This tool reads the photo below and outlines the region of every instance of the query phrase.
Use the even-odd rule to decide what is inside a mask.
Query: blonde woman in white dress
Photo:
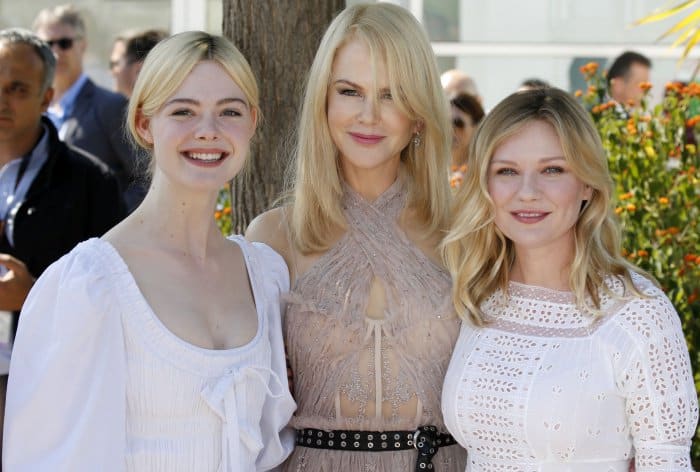
[[[94,472],[149,471],[207,471],[240,472],[275,468],[291,451],[294,439],[284,429],[295,407],[287,386],[280,317],[280,293],[288,290],[288,271],[283,259],[266,245],[248,243],[241,237],[223,238],[212,217],[219,189],[243,168],[258,119],[258,88],[247,61],[227,39],[200,32],[187,32],[162,41],[147,57],[129,105],[128,126],[137,144],[152,154],[152,184],[142,204],[126,219],[100,239],[92,239],[80,245],[48,269],[36,283],[23,309],[11,366],[5,423],[4,469],[8,471]]]
[[[676,472],[692,470],[688,452],[697,423],[698,407],[689,358],[678,315],[667,297],[648,276],[626,262],[620,255],[619,231],[611,206],[612,183],[599,136],[588,114],[565,92],[551,88],[513,94],[488,113],[470,149],[469,173],[457,196],[452,225],[444,243],[444,254],[453,278],[453,301],[464,322],[445,380],[442,409],[447,427],[468,452],[467,472],[627,472],[633,464],[638,472]]]

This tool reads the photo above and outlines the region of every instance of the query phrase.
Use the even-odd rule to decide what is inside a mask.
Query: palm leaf
[[[687,0],[673,7],[662,9],[657,9],[651,14],[634,22],[634,25],[638,25],[650,23],[659,21],[667,18],[674,15],[698,2],[696,0]]]

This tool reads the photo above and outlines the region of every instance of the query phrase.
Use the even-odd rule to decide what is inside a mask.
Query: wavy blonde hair
[[[600,289],[610,292],[603,280],[610,275],[617,276],[623,283],[626,290],[639,294],[631,279],[631,271],[642,272],[620,257],[620,230],[611,205],[613,187],[600,137],[588,113],[566,92],[553,88],[546,88],[515,93],[498,104],[484,119],[476,132],[469,149],[468,173],[455,199],[452,212],[452,225],[442,244],[443,256],[453,280],[453,304],[462,318],[478,325],[485,323],[480,304],[499,287],[506,293],[509,275],[515,256],[513,244],[496,226],[494,204],[488,192],[488,170],[493,153],[502,143],[522,130],[528,123],[537,120],[550,124],[557,133],[566,160],[572,171],[581,181],[592,189],[592,196],[584,205],[575,226],[575,253],[570,269],[569,284],[579,306],[597,315],[600,307]]]
[[[134,87],[128,106],[127,123],[131,139],[139,146],[147,151],[152,151],[152,145],[141,138],[137,132],[136,121],[139,113],[146,117],[152,117],[177,90],[195,66],[201,61],[213,61],[221,65],[241,89],[248,103],[249,108],[259,116],[259,92],[256,80],[248,62],[236,47],[226,38],[199,31],[190,31],[174,35],[159,42],[147,55]]]
[[[331,137],[326,108],[333,62],[337,51],[350,40],[357,39],[364,41],[369,48],[372,62],[385,61],[390,90],[399,109],[412,120],[422,125],[420,146],[409,145],[401,152],[401,160],[407,173],[408,193],[408,206],[414,210],[427,232],[434,233],[446,229],[449,213],[449,189],[446,183],[450,146],[449,109],[441,88],[434,54],[424,30],[408,11],[392,4],[379,3],[355,5],[346,9],[337,16],[324,34],[309,73],[298,128],[295,148],[293,154],[294,174],[287,178],[288,193],[293,203],[291,209],[290,228],[293,244],[303,253],[323,251],[328,248],[333,229],[347,227],[341,206],[342,189],[338,150]]]

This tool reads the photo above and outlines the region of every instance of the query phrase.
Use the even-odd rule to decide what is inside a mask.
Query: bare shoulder
[[[289,236],[287,220],[287,209],[284,207],[278,207],[265,212],[257,216],[249,225],[245,233],[245,237],[250,241],[259,242],[266,244],[282,255],[289,265],[291,256],[290,249]]]

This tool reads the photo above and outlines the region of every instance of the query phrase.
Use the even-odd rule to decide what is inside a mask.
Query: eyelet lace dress
[[[603,316],[595,318],[578,310],[572,293],[510,283],[508,299],[498,290],[481,305],[491,324],[479,329],[464,322],[446,378],[443,394],[443,410],[449,430],[469,452],[467,472],[627,472],[634,456],[637,472],[671,472],[690,471],[689,446],[697,424],[698,408],[688,354],[677,313],[665,295],[648,280],[634,273],[634,283],[649,298],[602,296]],[[615,293],[622,294],[623,287],[620,281],[611,277],[607,283]]]
[[[373,202],[368,202],[346,185],[343,206],[349,229],[343,237],[297,280],[289,297],[284,324],[285,341],[294,377],[297,411],[290,424],[295,428],[378,431],[415,430],[418,426],[432,424],[445,431],[440,409],[442,382],[459,329],[459,321],[451,310],[449,274],[431,261],[407,237],[396,222],[405,205],[406,194],[400,178],[395,183]],[[297,447],[285,465],[285,471],[302,472],[408,471],[415,469],[416,450],[392,452],[364,452],[325,450]],[[433,462],[436,471],[463,471],[466,463],[464,450],[458,445],[440,448]],[[370,292],[384,292],[384,303],[380,316],[367,314]]]

